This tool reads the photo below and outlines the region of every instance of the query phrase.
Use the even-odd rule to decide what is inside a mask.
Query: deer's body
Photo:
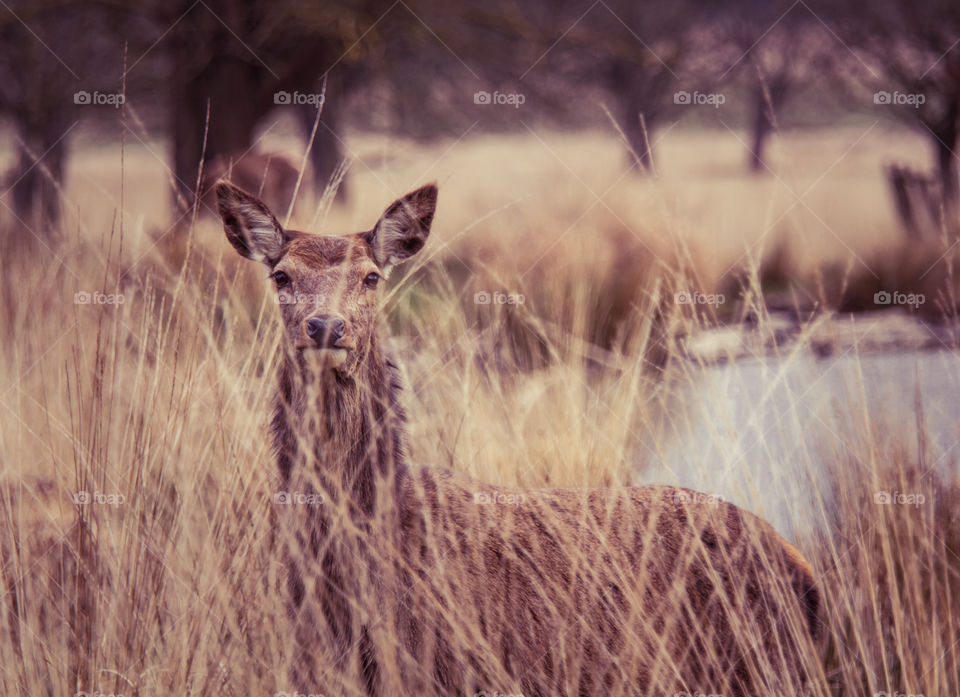
[[[288,206],[292,199],[299,175],[299,169],[283,154],[253,151],[231,155],[219,155],[212,158],[205,164],[201,186],[203,206],[201,210],[214,212],[218,209],[213,186],[220,180],[227,180],[244,190],[256,192],[259,197],[276,205]]]
[[[281,305],[289,336],[281,366],[272,429],[281,475],[290,491],[322,493],[325,505],[284,510],[290,536],[286,556],[296,652],[290,676],[297,691],[332,694],[359,683],[368,694],[390,694],[399,686],[413,694],[521,693],[525,695],[670,694],[681,691],[734,695],[794,693],[806,681],[811,636],[816,632],[818,595],[812,574],[804,559],[763,521],[728,504],[697,504],[691,493],[672,487],[639,487],[626,489],[517,491],[480,484],[438,468],[416,467],[406,461],[399,375],[374,332],[376,280],[395,263],[419,251],[427,235],[436,199],[436,187],[425,187],[393,204],[372,231],[344,237],[325,237],[285,231],[258,201],[226,184],[217,188],[228,238],[241,253],[270,265],[280,293],[307,299]]]

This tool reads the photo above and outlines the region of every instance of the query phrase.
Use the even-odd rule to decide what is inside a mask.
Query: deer
[[[216,155],[203,168],[200,190],[201,202],[200,211],[216,215],[217,207],[214,192],[216,183],[221,180],[229,181],[246,190],[255,192],[259,198],[272,202],[276,205],[288,205],[293,198],[299,177],[299,169],[285,156],[278,153],[255,151],[250,151],[237,155]]]
[[[258,198],[227,182],[219,182],[215,192],[227,240],[241,256],[265,265],[276,291],[283,326],[271,431],[279,480],[285,489],[316,504],[282,506],[284,584],[292,647],[285,687],[305,693],[388,695],[403,692],[428,695],[638,695],[653,694],[794,695],[817,678],[820,594],[813,570],[802,554],[762,519],[727,502],[675,486],[523,490],[482,483],[445,468],[412,462],[408,456],[402,373],[378,330],[381,289],[392,270],[425,248],[436,210],[438,186],[427,184],[393,201],[369,230],[338,236],[285,229]]]

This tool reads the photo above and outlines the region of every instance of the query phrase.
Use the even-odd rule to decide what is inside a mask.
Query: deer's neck
[[[280,369],[272,429],[281,475],[292,488],[296,482],[318,482],[327,496],[336,497],[342,493],[362,514],[371,515],[376,505],[378,490],[387,485],[395,491],[406,472],[404,415],[400,403],[401,384],[397,367],[374,343],[354,375],[346,377],[330,369],[315,371],[300,354],[285,357]]]

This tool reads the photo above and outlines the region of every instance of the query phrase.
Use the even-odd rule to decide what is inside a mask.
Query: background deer
[[[217,204],[214,193],[215,185],[219,180],[226,180],[247,191],[255,192],[257,197],[270,202],[275,206],[288,206],[293,198],[299,174],[297,167],[285,156],[276,152],[249,151],[230,156],[219,155],[210,159],[204,166],[201,188],[202,211],[217,211]]]
[[[227,238],[241,255],[266,264],[277,290],[284,328],[272,433],[284,488],[323,504],[284,507],[279,519],[284,536],[295,649],[289,677],[298,691],[342,694],[345,674],[360,680],[368,693],[471,694],[481,691],[539,695],[721,693],[725,695],[796,694],[812,676],[819,595],[810,568],[799,553],[762,520],[731,505],[680,488],[651,486],[611,490],[515,490],[480,484],[443,469],[411,464],[405,457],[400,375],[377,332],[378,293],[391,269],[424,248],[437,202],[437,187],[429,184],[393,202],[370,231],[342,236],[323,236],[284,229],[261,201],[225,181],[215,189]]]

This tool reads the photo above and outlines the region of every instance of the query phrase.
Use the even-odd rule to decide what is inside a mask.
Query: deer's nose
[[[334,347],[338,341],[344,337],[346,329],[345,322],[340,318],[328,315],[317,315],[307,320],[306,325],[306,332],[308,336],[318,347],[325,348]]]

